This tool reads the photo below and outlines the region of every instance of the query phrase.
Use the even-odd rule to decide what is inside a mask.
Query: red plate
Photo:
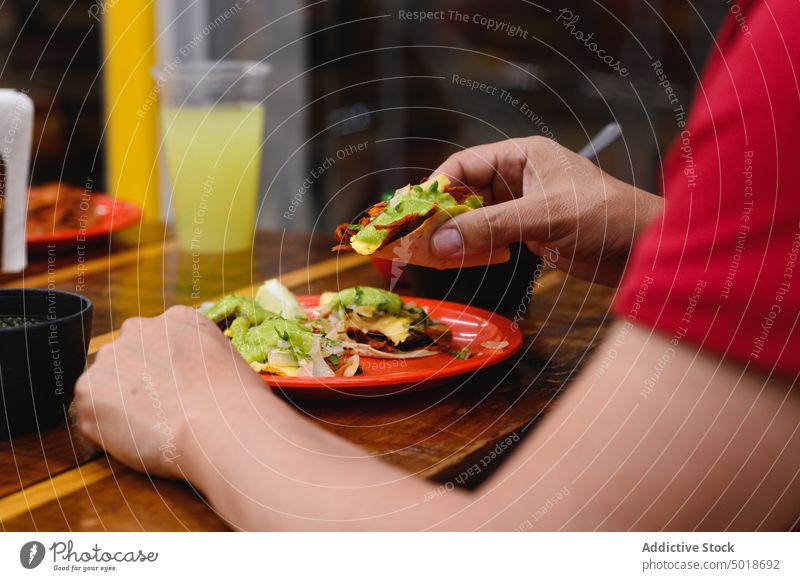
[[[68,246],[76,246],[80,243],[90,244],[107,237],[112,233],[138,224],[142,217],[142,211],[136,204],[101,194],[92,194],[90,210],[98,217],[96,223],[84,230],[76,229],[61,229],[41,234],[28,234],[27,239],[28,249],[33,252],[45,251],[49,245],[54,244]]]
[[[466,347],[470,347],[471,355],[465,360],[445,354],[410,360],[396,360],[361,357],[363,373],[352,377],[315,378],[311,377],[289,377],[262,375],[266,382],[294,396],[335,398],[340,397],[387,395],[402,394],[432,388],[456,377],[490,367],[510,357],[522,347],[522,335],[517,326],[506,318],[486,310],[456,303],[413,297],[403,297],[404,302],[413,302],[427,308],[431,317],[448,325],[453,333],[453,345],[456,350]],[[306,307],[318,306],[319,295],[297,297],[301,304]],[[491,349],[481,346],[486,341],[500,342],[504,340],[508,341],[508,346],[501,350]]]

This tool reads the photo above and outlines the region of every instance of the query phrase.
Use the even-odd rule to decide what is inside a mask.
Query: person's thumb
[[[486,253],[495,248],[519,241],[535,239],[539,233],[540,227],[530,207],[530,199],[521,198],[463,213],[442,224],[431,238],[431,251],[440,258]]]

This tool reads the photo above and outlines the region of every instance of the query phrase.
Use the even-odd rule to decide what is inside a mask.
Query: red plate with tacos
[[[503,316],[478,308],[451,302],[404,296],[402,301],[424,307],[431,318],[449,327],[452,334],[451,345],[455,353],[469,353],[466,359],[444,352],[425,357],[405,359],[376,358],[362,355],[360,360],[362,372],[350,377],[295,377],[261,374],[265,382],[294,396],[331,398],[361,396],[398,395],[432,388],[454,379],[495,365],[515,354],[522,346],[522,336],[517,326]],[[320,295],[297,297],[302,307],[314,309],[320,302]]]
[[[30,251],[35,253],[44,252],[52,245],[63,247],[74,247],[80,244],[91,244],[108,238],[110,234],[137,224],[142,220],[142,211],[136,204],[98,193],[88,192],[83,188],[62,183],[50,183],[44,185],[30,188],[28,203],[27,232],[27,244]]]

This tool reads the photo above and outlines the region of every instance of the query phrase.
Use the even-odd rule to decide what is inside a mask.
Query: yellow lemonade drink
[[[174,106],[163,105],[161,112],[167,158],[172,187],[172,204],[179,247],[186,252],[212,254],[250,250],[254,235],[260,172],[264,119],[264,105],[257,103],[239,102]]]

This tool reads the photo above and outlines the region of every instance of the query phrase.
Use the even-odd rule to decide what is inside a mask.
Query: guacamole
[[[465,211],[481,207],[482,201],[479,195],[470,195],[460,202],[451,195],[445,191],[450,184],[449,178],[442,175],[431,179],[419,185],[405,187],[398,190],[388,202],[386,208],[350,238],[350,244],[355,251],[363,255],[373,254],[378,249],[389,234],[389,230],[376,227],[387,226],[411,215],[425,216],[434,209],[440,209],[455,215]]]
[[[352,306],[365,306],[372,307],[377,311],[381,311],[393,315],[398,315],[403,308],[403,302],[400,296],[396,294],[382,289],[365,286],[358,286],[345,289],[334,295],[330,300],[330,304],[332,308],[348,308]]]
[[[278,318],[265,320],[261,324],[254,326],[247,317],[238,317],[230,326],[232,343],[248,363],[257,362],[261,363],[265,362],[270,351],[278,350],[291,352],[297,360],[310,358],[313,345],[314,333],[297,321]]]

